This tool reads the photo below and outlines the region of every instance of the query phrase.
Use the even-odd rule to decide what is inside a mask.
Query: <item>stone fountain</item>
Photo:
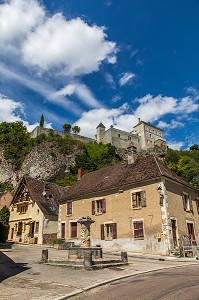
[[[82,217],[77,221],[80,225],[81,223],[81,244],[79,248],[75,247],[71,247],[68,252],[68,258],[72,259],[76,259],[85,258],[83,257],[87,254],[91,254],[96,258],[102,258],[102,248],[100,247],[91,247],[90,230],[91,224],[95,222],[95,221],[90,218],[92,217],[86,216]]]

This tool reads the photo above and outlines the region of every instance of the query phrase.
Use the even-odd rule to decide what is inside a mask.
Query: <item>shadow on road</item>
[[[6,255],[6,252],[10,252],[9,249],[12,249],[12,243],[7,243],[3,245],[0,245],[0,282],[12,276],[14,276],[24,271],[31,268],[27,267],[27,263],[15,263],[10,257]]]

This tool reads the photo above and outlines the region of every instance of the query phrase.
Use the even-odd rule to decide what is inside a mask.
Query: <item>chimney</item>
[[[138,123],[142,122],[141,121],[140,117],[139,119],[138,117]]]
[[[81,167],[79,168],[78,169],[77,180],[81,180],[79,179],[84,175],[84,171]]]
[[[128,164],[131,164],[135,162],[138,156],[137,150],[135,146],[133,146],[133,143],[128,146],[130,147],[127,147],[128,155]]]

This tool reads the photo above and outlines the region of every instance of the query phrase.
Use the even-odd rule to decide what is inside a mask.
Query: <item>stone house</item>
[[[8,239],[15,242],[19,242],[44,244],[48,244],[52,243],[52,240],[57,237],[58,210],[59,208],[58,200],[62,199],[65,193],[66,189],[55,184],[46,181],[38,180],[32,178],[27,176],[24,176],[14,196],[10,206],[9,233]]]
[[[97,135],[96,133],[97,138],[97,142],[105,144],[110,143],[114,146],[118,148],[122,148],[126,149],[129,145],[133,143],[138,152],[141,152],[141,150],[153,149],[155,146],[159,147],[164,151],[166,151],[166,143],[164,139],[163,132],[160,128],[158,128],[150,123],[145,122],[140,120],[140,117],[138,120],[138,124],[134,126],[132,131],[128,132],[117,129],[112,126],[108,129],[101,123],[96,127]]]
[[[195,245],[199,235],[199,191],[194,189],[160,161],[153,155],[138,158],[133,164],[119,164],[84,175],[77,182],[67,193],[64,200],[60,201],[58,231],[58,237],[62,238],[68,241],[72,241],[76,244],[80,243],[80,226],[76,221],[83,216],[90,216],[95,222],[91,227],[91,240],[92,246],[100,245],[103,249],[120,250],[143,253],[152,253],[156,254],[167,255],[178,249],[180,236],[184,235],[188,235],[191,242]]]
[[[8,191],[3,191],[5,192],[0,192],[0,209],[1,209],[5,206],[9,208],[12,200],[13,198],[12,194]]]

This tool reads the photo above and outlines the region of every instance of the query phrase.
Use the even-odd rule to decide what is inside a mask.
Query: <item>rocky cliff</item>
[[[76,154],[81,153],[82,150],[76,146],[69,154],[65,155],[60,151],[58,144],[54,141],[50,142],[45,141],[33,148],[30,152],[25,158],[19,170],[15,170],[12,164],[5,160],[3,153],[3,148],[0,148],[0,183],[11,182],[13,186],[17,186],[23,175],[28,175],[34,178],[47,180],[51,181],[64,176],[65,173],[69,171],[70,166],[74,165],[75,159]]]

